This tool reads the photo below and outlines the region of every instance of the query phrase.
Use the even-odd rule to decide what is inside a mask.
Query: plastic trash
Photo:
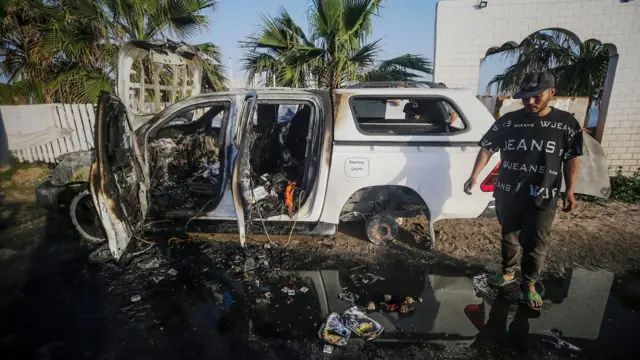
[[[342,320],[339,314],[334,312],[334,313],[329,314],[325,321],[322,325],[318,333],[319,338],[324,341],[328,344],[341,347],[345,347],[348,343],[350,336],[350,331],[342,322]]]
[[[139,295],[133,295],[132,297],[131,295],[131,299],[130,297],[131,302],[135,303],[140,301],[141,300],[141,296]]]
[[[353,293],[344,291],[345,292],[340,293],[338,296],[339,299],[352,305],[354,305],[359,298],[359,296]]]
[[[379,337],[383,333],[384,329],[382,325],[370,318],[354,306],[343,313],[341,317],[344,325],[355,334],[367,340],[373,340]]]

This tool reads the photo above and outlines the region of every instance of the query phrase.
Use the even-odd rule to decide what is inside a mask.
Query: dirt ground
[[[551,237],[551,243],[546,262],[546,272],[555,275],[560,275],[569,269],[578,267],[592,270],[603,269],[618,273],[640,270],[640,205],[611,201],[589,202],[580,200],[577,209],[570,213],[564,213],[559,206]],[[429,248],[428,221],[423,217],[405,220],[394,243],[405,247],[417,253],[435,252],[468,262],[494,268],[499,267],[500,255],[500,228],[496,218],[443,220],[435,223],[436,241],[434,250]],[[357,253],[361,256],[373,260],[377,253],[376,246],[368,243],[364,231],[364,223],[356,223],[340,224],[337,234],[331,239],[336,243],[335,251],[343,251]],[[290,246],[313,246],[322,240],[316,237],[293,236]],[[267,242],[265,236],[250,236],[250,241]],[[212,237],[219,239],[235,240],[234,236],[226,234]],[[278,244],[287,243],[288,237],[275,237]]]
[[[565,213],[558,209],[552,232],[551,243],[547,259],[547,268],[551,271],[563,271],[568,268],[579,267],[590,269],[604,268],[614,272],[622,272],[640,269],[640,209],[640,205],[615,202],[600,202],[596,203],[581,201],[573,212]],[[448,220],[436,223],[437,250],[455,257],[485,262],[497,263],[499,258],[500,240],[500,229],[496,219],[473,219],[471,220]]]
[[[12,202],[26,202],[35,201],[34,189],[38,184],[47,179],[50,173],[50,169],[46,166],[42,165],[26,165],[16,169],[10,169],[0,173],[0,200]]]

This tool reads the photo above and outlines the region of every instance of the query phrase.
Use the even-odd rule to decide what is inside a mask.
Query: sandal
[[[523,288],[522,291],[523,291],[524,299],[529,307],[533,310],[540,311],[542,307],[542,299],[540,295],[537,291],[533,291],[527,288]],[[541,305],[537,307],[531,304],[531,302],[537,302]]]
[[[503,274],[497,273],[490,277],[491,283],[493,286],[498,287],[500,288],[512,283],[516,282],[516,280],[515,275],[513,279],[509,280],[504,279],[504,278]]]

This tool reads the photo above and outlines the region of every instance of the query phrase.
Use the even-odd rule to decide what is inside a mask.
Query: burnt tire
[[[395,239],[398,234],[399,228],[396,219],[388,215],[375,215],[366,221],[366,234],[369,241],[376,245],[382,245]]]
[[[91,194],[87,189],[79,193],[73,198],[69,207],[69,214],[73,225],[83,239],[92,244],[102,244],[107,240],[92,200]]]

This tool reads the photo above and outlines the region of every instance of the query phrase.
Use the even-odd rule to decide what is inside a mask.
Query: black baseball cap
[[[555,77],[550,72],[546,71],[526,74],[521,84],[520,91],[513,95],[513,98],[518,99],[528,98],[540,95],[543,92],[548,89],[555,87]]]

